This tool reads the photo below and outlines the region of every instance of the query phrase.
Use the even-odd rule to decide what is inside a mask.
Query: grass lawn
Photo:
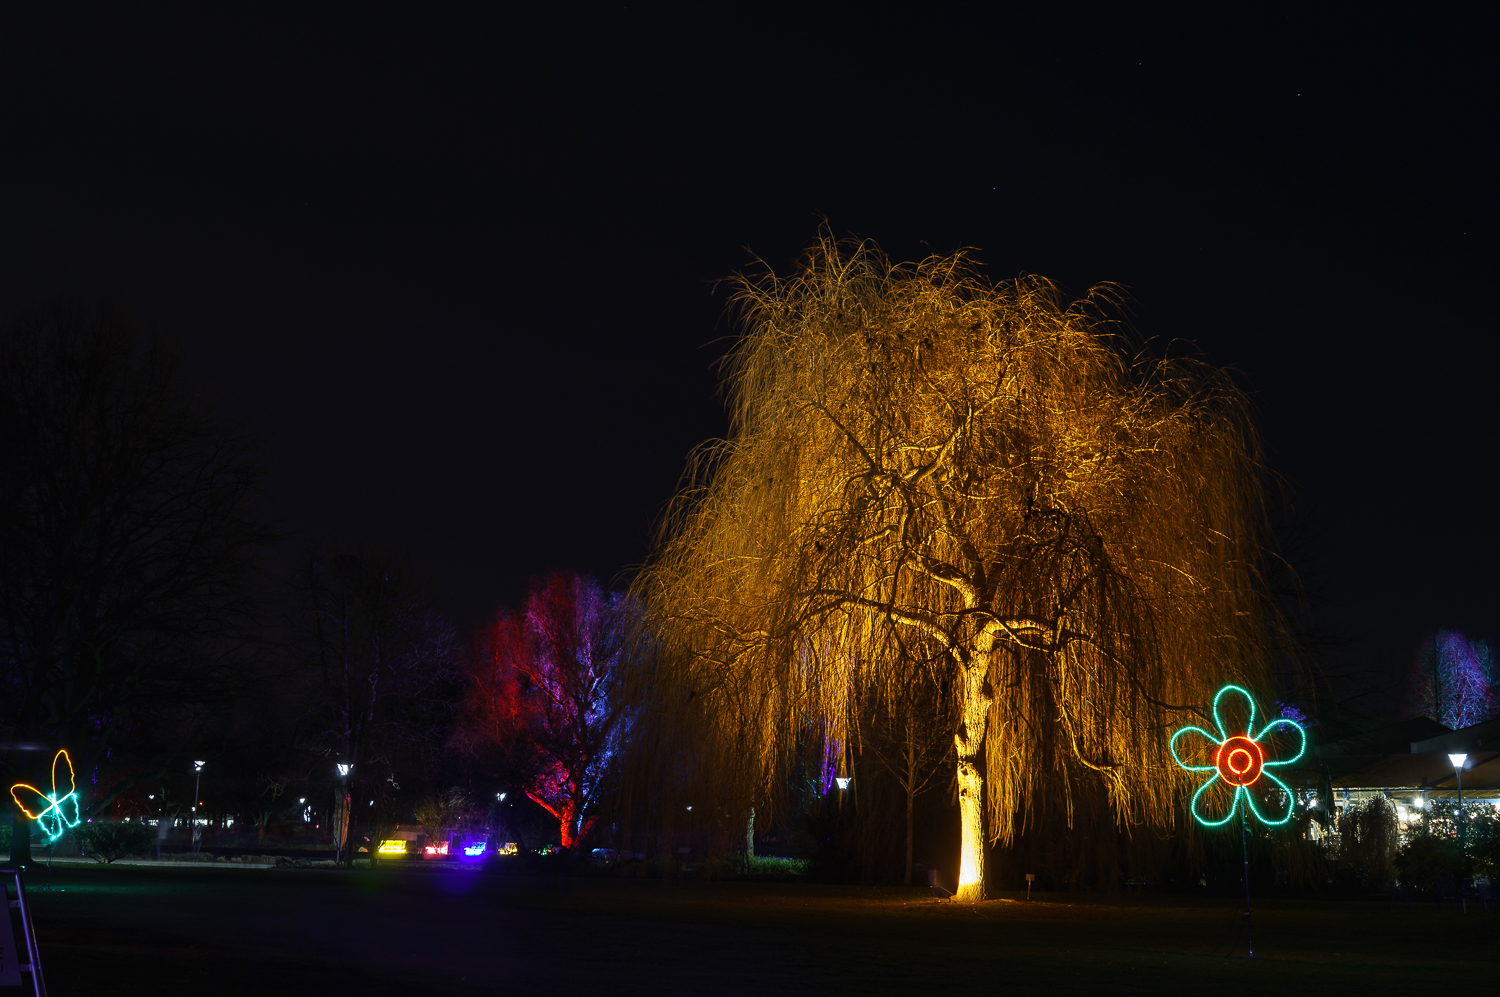
[[[704,993],[774,995],[814,993],[1100,993],[1273,994],[1286,987],[1315,992],[1326,985],[1383,993],[1444,993],[1468,983],[1489,990],[1500,967],[1500,915],[1360,902],[1260,901],[1255,910],[1256,960],[1246,959],[1240,903],[1156,897],[1002,899],[968,907],[898,889],[493,875],[429,869],[344,872],[205,868],[55,867],[49,892],[44,868],[27,877],[46,976],[52,996],[130,994],[326,994],[343,988],[360,995]]]

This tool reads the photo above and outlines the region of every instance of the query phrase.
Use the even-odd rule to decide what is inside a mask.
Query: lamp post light
[[[1461,869],[1459,888],[1462,908],[1466,914],[1466,905],[1464,885],[1462,881],[1467,872],[1467,864],[1465,850],[1465,838],[1464,817],[1462,797],[1462,771],[1467,757],[1466,753],[1450,753],[1448,756],[1455,769],[1457,792],[1457,809],[1456,814],[1458,839],[1460,851]]]

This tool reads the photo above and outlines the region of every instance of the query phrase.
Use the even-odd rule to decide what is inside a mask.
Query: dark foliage
[[[142,823],[126,822],[93,821],[79,826],[75,833],[83,852],[106,864],[127,856],[148,854],[156,840],[156,828]]]
[[[436,780],[439,755],[451,729],[453,701],[457,698],[458,645],[452,624],[434,610],[427,590],[403,557],[378,547],[355,553],[310,552],[303,580],[307,626],[304,635],[308,672],[315,677],[314,708],[307,727],[305,772],[295,773],[297,781],[323,782],[335,795],[334,835],[339,836],[343,820],[378,831],[403,816]],[[338,762],[351,766],[347,792],[333,775]],[[364,800],[347,818],[350,802]]]
[[[255,607],[248,576],[255,551],[273,535],[251,515],[250,500],[258,474],[247,440],[179,387],[175,354],[162,339],[144,334],[128,315],[102,308],[57,306],[22,317],[0,334],[0,730],[8,747],[0,761],[0,775],[31,775],[15,747],[67,745],[88,788],[84,806],[96,814],[127,788],[159,774],[245,673]]]

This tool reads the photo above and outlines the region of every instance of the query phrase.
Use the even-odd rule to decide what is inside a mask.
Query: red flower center
[[[1263,751],[1257,743],[1244,736],[1227,738],[1220,746],[1216,754],[1215,763],[1220,777],[1229,785],[1238,787],[1251,785],[1260,778],[1264,761]]]

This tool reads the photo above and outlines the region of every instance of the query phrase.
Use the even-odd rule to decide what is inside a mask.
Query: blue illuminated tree
[[[1492,650],[1487,640],[1470,640],[1461,630],[1440,628],[1421,645],[1412,667],[1411,680],[1411,700],[1417,716],[1426,716],[1454,729],[1465,728],[1492,718],[1498,713]]]

